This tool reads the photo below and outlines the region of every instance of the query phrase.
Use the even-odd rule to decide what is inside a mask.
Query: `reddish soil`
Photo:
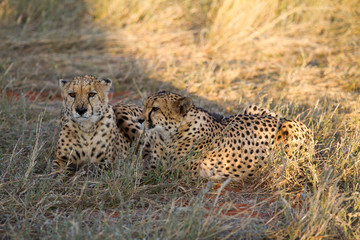
[[[238,187],[226,187],[218,194],[217,190],[218,186],[215,185],[213,189],[209,193],[205,195],[204,210],[208,212],[205,216],[206,217],[214,213],[229,217],[236,216],[236,218],[247,218],[256,219],[261,222],[275,221],[278,219],[278,212],[276,212],[272,206],[272,204],[276,204],[277,198],[269,194],[247,193],[242,192]],[[179,208],[185,208],[194,203],[185,199],[181,199],[174,204]],[[123,214],[118,211],[114,210],[107,213],[106,219],[111,219],[114,221]],[[167,202],[170,200],[162,199],[162,201]],[[231,201],[228,201],[230,196]]]

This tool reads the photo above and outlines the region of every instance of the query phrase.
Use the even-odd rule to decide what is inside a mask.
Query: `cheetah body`
[[[193,105],[192,100],[173,93],[162,91],[146,99],[142,117],[145,121],[145,125],[151,134],[143,152],[144,165],[146,169],[156,168],[160,160],[171,167],[176,167],[176,161],[182,162],[178,165],[183,171],[190,172],[195,178],[197,175],[214,180],[223,180],[230,177],[235,181],[242,181],[255,175],[257,170],[263,167],[270,151],[282,142],[286,153],[293,154],[301,148],[305,148],[311,138],[311,131],[302,123],[280,117],[268,110],[251,106],[245,112],[255,111],[257,114],[240,114],[226,118],[210,114],[206,111]]]

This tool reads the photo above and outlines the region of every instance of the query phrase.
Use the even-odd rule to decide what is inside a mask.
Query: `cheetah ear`
[[[60,87],[63,88],[65,88],[63,87],[69,83],[69,81],[68,80],[60,79],[59,82]]]
[[[111,80],[107,78],[103,78],[102,80],[101,78],[101,83],[104,87],[105,91],[108,91],[110,89],[112,85],[112,81]]]
[[[111,86],[112,81],[111,80],[107,78],[102,78],[104,79],[100,79],[106,84],[110,84]]]
[[[182,98],[178,100],[177,100],[176,104],[178,107],[180,114],[185,115],[186,115],[189,110],[190,110],[193,105],[192,99],[188,97],[184,97]]]

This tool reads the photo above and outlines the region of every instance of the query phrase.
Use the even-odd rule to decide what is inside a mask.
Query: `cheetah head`
[[[59,83],[62,90],[63,103],[65,110],[65,114],[69,116],[71,119],[80,124],[85,123],[95,123],[101,119],[108,104],[108,100],[107,93],[111,86],[111,80],[107,79],[98,79],[93,76],[88,75],[74,77],[71,81],[60,79]]]
[[[193,107],[193,103],[191,99],[187,97],[183,97],[177,94],[165,91],[161,91],[147,98],[144,103],[144,108],[142,114],[142,116],[139,120],[140,123],[144,122],[146,129],[155,131],[165,138],[168,138],[176,133],[190,109]]]

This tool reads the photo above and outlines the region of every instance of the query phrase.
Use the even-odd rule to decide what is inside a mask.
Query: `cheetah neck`
[[[219,138],[218,133],[221,133],[224,127],[220,122],[207,112],[201,109],[195,108],[190,110],[178,130],[176,134],[172,137],[168,143],[173,147],[173,143],[176,143],[177,146],[176,155],[180,156],[185,155],[192,150],[199,150],[206,149],[211,146],[215,139]],[[183,146],[186,146],[185,150]]]
[[[195,130],[196,132],[201,134],[205,131],[209,131],[215,132],[215,130],[223,129],[223,125],[221,121],[222,118],[223,120],[223,116],[217,114],[213,114],[208,112],[207,111],[200,108],[193,108],[187,115],[184,122],[181,127],[182,128],[190,126],[191,130]]]
[[[94,123],[90,121],[83,121],[85,122],[78,123],[79,127],[81,131],[90,134],[88,133],[93,133],[95,131],[96,127],[96,123]]]

